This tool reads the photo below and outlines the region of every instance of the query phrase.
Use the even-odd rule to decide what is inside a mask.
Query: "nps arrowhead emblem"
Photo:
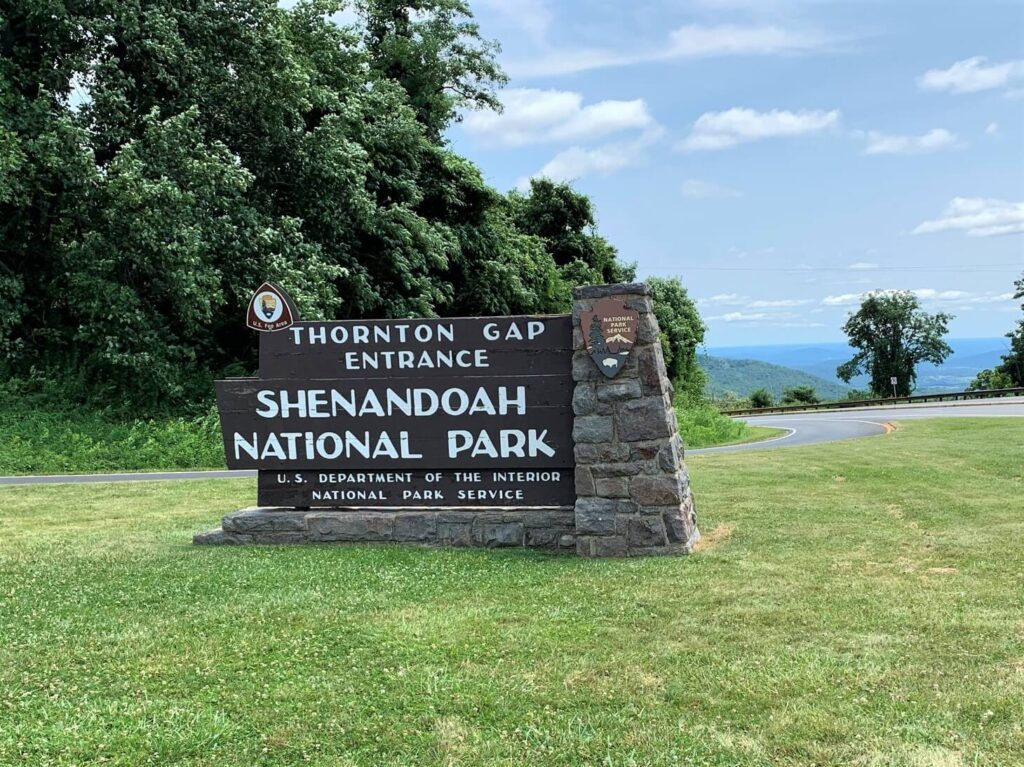
[[[600,371],[608,378],[614,378],[623,368],[636,342],[639,320],[639,312],[626,307],[623,300],[608,298],[595,301],[592,311],[581,313],[581,327],[587,350]]]
[[[290,297],[281,289],[272,283],[264,282],[254,293],[249,303],[247,312],[246,323],[249,328],[263,332],[277,331],[288,327],[298,320],[298,313]]]

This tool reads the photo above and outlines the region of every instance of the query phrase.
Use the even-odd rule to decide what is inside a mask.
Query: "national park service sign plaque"
[[[282,289],[271,283],[265,281],[254,293],[250,300],[247,311],[246,322],[248,328],[262,332],[270,332],[282,330],[291,326],[298,319],[298,313],[291,299]]]
[[[627,308],[621,299],[605,298],[595,302],[592,310],[581,314],[581,328],[587,349],[598,368],[607,378],[614,378],[622,370],[629,355],[635,346],[639,323],[639,311]]]
[[[268,282],[257,288],[247,308],[246,325],[259,332],[259,374],[216,382],[218,408],[228,468],[257,470],[257,505],[225,516],[217,529],[193,536],[196,544],[248,544],[380,542],[451,546],[526,547],[573,551],[591,557],[686,553],[699,536],[649,290],[643,283],[576,288],[573,314],[487,317],[302,322],[286,292]]]

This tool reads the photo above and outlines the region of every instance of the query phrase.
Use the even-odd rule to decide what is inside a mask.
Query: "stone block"
[[[664,439],[633,443],[629,444],[630,452],[629,460],[633,461],[649,461],[657,458],[660,452],[666,444]]]
[[[683,495],[677,475],[640,475],[633,478],[630,483],[629,493],[631,499],[635,501],[641,506],[657,506],[676,505],[681,504]]]
[[[642,441],[670,437],[672,433],[666,409],[660,396],[650,396],[621,403],[618,407],[615,417],[615,427],[619,440],[626,442]]]
[[[641,385],[637,379],[627,379],[623,380],[617,379],[606,382],[599,382],[596,386],[596,395],[599,402],[619,402],[642,397]]]
[[[638,346],[635,350],[634,355],[637,360],[637,371],[638,377],[643,386],[645,392],[649,394],[661,393],[665,368],[660,343],[646,346]]]
[[[458,547],[468,547],[473,545],[471,514],[459,514],[460,520],[445,520],[439,514],[436,522],[437,539],[437,544]]]
[[[572,548],[573,550],[576,546],[576,535],[569,533],[567,533],[560,536],[558,542],[559,548],[566,549]]]
[[[575,385],[572,403],[574,415],[577,417],[590,415],[594,413],[597,403],[596,390],[596,384],[593,382],[580,382]]]
[[[592,496],[596,494],[595,480],[590,469],[585,466],[577,466],[575,469],[575,491],[577,496]]]
[[[603,416],[594,415],[574,418],[573,438],[576,443],[591,443],[610,442],[614,437],[614,424],[612,416]]]
[[[472,527],[473,544],[490,548],[523,546],[524,542],[524,527],[520,522],[488,521],[485,515],[480,515]]]
[[[642,464],[635,462],[623,462],[621,463],[593,464],[589,468],[595,478],[612,477],[624,477],[633,476],[640,473],[642,469]]]
[[[394,522],[394,514],[389,512],[324,512],[322,513],[307,513],[306,518],[310,539],[314,541],[339,541],[368,542],[393,540]]]
[[[592,300],[607,297],[625,298],[629,296],[649,296],[651,292],[649,287],[644,283],[617,283],[613,284],[607,284],[584,286],[573,288],[573,298],[578,301]]]
[[[611,463],[629,461],[631,456],[629,445],[617,443],[597,443],[595,444],[577,444],[574,451],[577,464]]]
[[[526,528],[525,532],[524,545],[532,548],[543,548],[556,549],[560,547],[560,539],[568,533],[565,529],[549,528]]]
[[[641,547],[655,547],[667,545],[666,531],[662,519],[657,516],[634,515],[626,519],[627,538],[630,549]]]
[[[658,464],[659,468],[666,472],[676,473],[681,467],[682,456],[679,450],[679,439],[673,438],[669,443],[662,446],[657,454]]]
[[[672,543],[684,543],[688,541],[695,530],[686,518],[681,509],[677,508],[662,514],[662,519],[667,535],[668,541]]]
[[[574,521],[574,507],[566,507],[552,510],[530,510],[505,514],[504,521],[519,521],[528,529],[545,528],[549,529],[572,528]]]
[[[655,342],[660,341],[659,336],[660,330],[655,316],[652,312],[641,314],[638,325],[637,344],[651,344]]]
[[[574,353],[572,360],[572,377],[574,381],[595,381],[604,376],[586,351],[578,351]]]
[[[628,486],[629,480],[625,477],[608,477],[595,480],[596,495],[605,498],[623,498],[628,497],[629,493]]]
[[[436,514],[432,512],[405,512],[396,514],[394,521],[394,540],[412,542],[434,542],[437,537],[437,527]]]
[[[222,520],[223,531],[247,534],[261,532],[306,532],[305,511],[256,508],[246,509],[226,516]]]
[[[590,536],[577,535],[576,542],[578,555],[586,557],[625,557],[629,554],[627,540],[624,535]]]
[[[575,516],[575,528],[578,535],[610,535],[615,533],[617,504],[615,500],[600,498],[581,498],[576,501]]]

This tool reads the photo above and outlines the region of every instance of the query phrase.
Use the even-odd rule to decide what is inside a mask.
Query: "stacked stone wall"
[[[592,557],[687,552],[699,537],[695,511],[673,404],[673,386],[666,376],[657,322],[648,288],[643,283],[583,287],[575,290],[573,376],[575,383],[573,400],[576,479],[575,531],[578,554]],[[622,300],[626,307],[640,313],[636,344],[621,372],[613,380],[605,377],[590,358],[579,322],[582,314],[593,309],[594,301],[610,297]]]

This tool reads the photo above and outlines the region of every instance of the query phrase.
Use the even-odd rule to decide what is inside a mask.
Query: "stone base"
[[[300,510],[264,507],[251,507],[223,517],[221,528],[198,533],[193,538],[193,544],[201,545],[388,542],[461,547],[523,547],[576,551],[575,516],[574,507],[558,507],[523,510],[466,509],[340,510]]]

